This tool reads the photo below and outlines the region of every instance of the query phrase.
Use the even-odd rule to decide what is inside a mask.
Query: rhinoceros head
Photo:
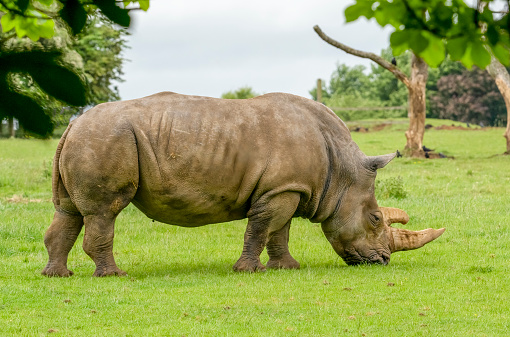
[[[427,229],[420,231],[413,231],[390,227],[394,223],[408,223],[409,217],[405,212],[396,208],[379,207],[374,195],[374,187],[376,170],[385,166],[395,155],[388,155],[364,158],[362,166],[353,182],[342,197],[336,214],[321,224],[322,228],[328,240],[336,251],[348,265],[355,265],[365,263],[376,263],[385,264],[389,262],[391,253],[399,251],[417,249],[440,236],[445,229]]]

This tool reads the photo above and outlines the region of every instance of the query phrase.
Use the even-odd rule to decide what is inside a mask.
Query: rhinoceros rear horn
[[[392,223],[399,223],[406,224],[409,220],[409,216],[402,210],[395,208],[389,208],[381,207],[380,209],[383,215],[385,225],[388,226],[390,242],[390,248],[392,253],[395,252],[417,249],[434,240],[443,234],[445,230],[444,228],[438,229],[433,229],[431,228],[419,231],[414,231],[403,229],[390,227]]]
[[[391,154],[376,156],[367,156],[363,164],[368,169],[375,171],[378,169],[385,167],[396,155],[396,153],[391,153]]]
[[[398,223],[405,224],[409,221],[409,217],[406,212],[400,209],[396,208],[384,207],[380,207],[380,211],[382,212],[385,225],[390,226],[394,223]]]

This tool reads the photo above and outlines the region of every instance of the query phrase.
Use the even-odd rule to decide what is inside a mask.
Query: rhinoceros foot
[[[126,276],[127,274],[126,272],[115,266],[110,266],[112,267],[97,267],[93,275],[95,277],[118,276]]]
[[[50,277],[69,277],[73,275],[74,274],[72,271],[68,269],[64,266],[57,266],[48,264],[43,270],[40,274]]]
[[[261,263],[259,259],[250,259],[241,257],[236,263],[233,267],[234,271],[239,272],[264,272],[266,271],[266,267]]]
[[[266,265],[267,268],[272,269],[298,269],[300,268],[300,264],[289,254],[288,256],[283,257],[279,259],[274,259],[270,258]]]

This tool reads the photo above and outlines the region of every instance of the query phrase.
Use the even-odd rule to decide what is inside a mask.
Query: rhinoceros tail
[[[56,209],[60,205],[59,190],[59,185],[61,178],[59,167],[60,157],[63,146],[68,133],[71,128],[72,123],[70,123],[63,134],[61,138],[57,147],[55,155],[53,160],[52,181],[53,202]]]

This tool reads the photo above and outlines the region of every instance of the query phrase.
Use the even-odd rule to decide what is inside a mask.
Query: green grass
[[[317,225],[295,218],[291,231],[290,250],[303,267],[299,270],[275,271],[255,274],[235,273],[231,269],[242,249],[245,221],[187,229],[152,222],[131,205],[117,219],[114,251],[119,267],[128,272],[128,277],[93,278],[94,265],[81,248],[82,234],[71,252],[68,265],[76,274],[68,279],[42,277],[40,272],[48,260],[42,238],[53,217],[49,165],[58,141],[18,140],[0,140],[0,336],[235,336],[510,336],[510,196],[510,156],[496,156],[504,151],[503,129],[484,129],[475,131],[449,130],[428,130],[424,144],[441,152],[455,156],[455,159],[425,160],[397,158],[377,175],[380,184],[405,193],[400,198],[378,191],[380,205],[403,208],[411,217],[407,229],[448,228],[443,236],[419,250],[394,254],[389,266],[370,266],[348,267],[334,252]],[[400,128],[392,127],[379,132],[353,133],[353,138],[367,155],[388,153],[404,146],[405,138]]]

